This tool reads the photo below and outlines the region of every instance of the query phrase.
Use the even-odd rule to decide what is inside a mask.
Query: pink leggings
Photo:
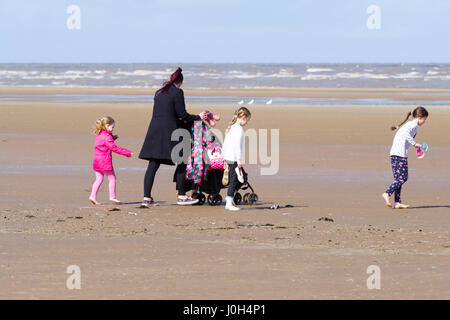
[[[114,170],[109,170],[111,171],[95,171],[96,179],[92,187],[92,191],[90,197],[96,199],[97,194],[100,187],[103,181],[104,175],[106,175],[109,181],[109,193],[110,199],[115,199],[116,197],[116,179],[115,175]]]

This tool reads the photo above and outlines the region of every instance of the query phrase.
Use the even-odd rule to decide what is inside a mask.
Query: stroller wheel
[[[216,194],[214,195],[213,196],[213,205],[217,206],[221,204],[223,199],[222,200],[222,196],[220,194]]]
[[[240,193],[239,192],[235,192],[237,193],[235,194],[233,200],[235,204],[235,205],[239,205],[241,203],[242,197]]]
[[[249,204],[249,199],[250,193],[245,193],[243,197],[243,200],[245,204]]]
[[[207,200],[208,204],[212,206],[214,205],[213,199],[213,195],[211,193],[209,196],[208,194]]]
[[[206,199],[205,195],[203,193],[199,193],[195,192],[192,196],[192,198],[197,199],[200,201],[195,205],[203,205],[205,203]]]
[[[200,193],[198,198],[199,200],[199,205],[203,205],[204,204],[206,200],[206,196],[202,193]]]
[[[251,193],[248,198],[248,200],[249,204],[253,204],[257,202],[259,198],[258,197],[256,193]]]
[[[217,206],[221,204],[222,200],[222,196],[219,194],[210,194],[207,199],[209,205],[213,206]]]

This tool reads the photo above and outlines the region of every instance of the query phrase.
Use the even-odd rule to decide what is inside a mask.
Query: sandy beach
[[[21,101],[0,101],[0,177],[0,299],[446,299],[450,298],[450,227],[449,212],[450,174],[448,169],[450,106],[426,106],[431,115],[415,140],[429,143],[430,150],[424,159],[418,160],[410,149],[410,175],[402,193],[403,201],[411,205],[406,211],[386,208],[380,196],[392,181],[389,151],[393,136],[390,126],[398,124],[414,106],[414,100],[449,100],[450,90],[406,89],[209,89],[185,89],[185,95],[218,96],[346,97],[399,99],[411,101],[411,106],[365,106],[251,105],[252,117],[247,129],[280,129],[280,168],[276,175],[265,176],[260,174],[261,165],[246,165],[250,181],[261,201],[237,213],[226,212],[223,207],[202,206],[180,207],[175,205],[175,186],[172,182],[174,167],[162,166],[156,178],[153,195],[160,205],[147,209],[136,208],[142,199],[143,179],[147,163],[136,156],[130,159],[113,155],[118,182],[117,194],[123,202],[118,211],[110,211],[111,205],[93,206],[87,200],[94,177],[92,162],[94,137],[91,133],[95,119],[103,115],[111,115],[116,121],[117,144],[138,154],[152,114],[152,103]],[[145,89],[89,88],[36,88],[0,87],[0,94],[153,94]],[[188,113],[198,113],[206,108],[222,115],[217,128],[224,131],[236,107],[232,105],[187,105]],[[68,265],[79,265],[82,276],[82,290],[68,290],[66,286]],[[367,267],[375,264],[381,268],[381,290],[369,290],[366,285]],[[99,201],[106,202],[108,196],[106,180],[99,193]],[[268,209],[274,204],[289,205],[293,208]]]

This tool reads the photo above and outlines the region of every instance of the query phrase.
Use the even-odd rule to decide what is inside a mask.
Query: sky
[[[172,63],[243,63],[247,62],[264,63],[333,63],[358,62],[381,63],[450,63],[450,0],[218,0],[129,0],[125,1],[93,0],[0,0],[0,63],[30,62],[63,63],[100,63],[104,62],[141,63],[151,62]],[[374,21],[373,11],[367,12],[370,5],[379,7],[379,30],[367,27],[367,20]],[[79,20],[73,19],[73,12],[66,12],[72,4],[79,8]],[[67,21],[79,21],[80,28],[68,29]]]

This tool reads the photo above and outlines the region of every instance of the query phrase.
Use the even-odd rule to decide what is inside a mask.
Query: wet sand
[[[427,123],[419,129],[417,141],[430,144],[430,151],[423,160],[416,159],[410,149],[410,177],[403,190],[403,200],[413,207],[402,211],[386,208],[380,196],[392,180],[388,153],[393,135],[388,127],[401,121],[411,106],[312,106],[250,105],[253,116],[247,129],[280,128],[280,170],[275,176],[261,176],[259,165],[247,165],[251,183],[261,201],[237,213],[225,212],[223,206],[179,207],[175,205],[175,187],[171,180],[174,167],[162,166],[156,178],[153,195],[160,205],[149,209],[136,208],[142,198],[142,184],[146,162],[136,158],[130,159],[115,155],[114,160],[118,182],[118,198],[125,202],[117,211],[107,211],[113,206],[92,207],[87,200],[94,177],[91,167],[94,136],[90,134],[95,118],[108,113],[116,119],[117,144],[130,149],[138,155],[151,115],[152,104],[131,103],[76,103],[0,101],[0,173],[2,180],[0,191],[0,298],[7,299],[111,299],[326,299],[448,299],[450,295],[449,183],[448,162],[450,151],[449,133],[450,107],[426,106],[430,113]],[[188,105],[188,112],[197,113],[206,108],[222,114],[217,129],[224,130],[235,107],[231,106]],[[82,290],[68,290],[66,286],[68,265],[80,265],[82,276]],[[367,290],[367,268],[370,264],[381,267],[381,290]],[[108,196],[105,181],[99,194],[99,200],[105,202]],[[294,208],[268,209],[272,204],[290,205]],[[250,89],[245,96],[257,96]],[[413,92],[423,101],[423,95]]]
[[[274,87],[260,88],[218,88],[210,89],[188,88],[183,89],[186,96],[225,96],[248,97],[264,97],[305,98],[351,98],[382,99],[434,101],[450,99],[450,89],[427,89],[405,88],[278,88]],[[62,94],[127,95],[153,95],[156,89],[150,88],[97,87],[26,87],[0,86],[0,94],[22,94],[37,95]]]

